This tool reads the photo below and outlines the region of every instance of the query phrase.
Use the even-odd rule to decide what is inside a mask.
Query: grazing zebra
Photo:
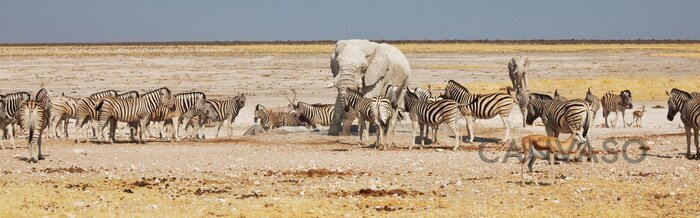
[[[555,91],[553,97],[554,100],[562,101],[566,101],[568,100],[567,98],[562,96],[558,93],[558,89],[555,89]]]
[[[254,123],[259,123],[264,130],[266,131],[283,126],[280,122],[279,116],[283,116],[283,114],[279,112],[274,112],[271,110],[266,109],[263,105],[259,104],[255,106],[254,119]]]
[[[8,119],[8,115],[6,110],[5,107],[6,103],[5,105],[4,99],[3,101],[1,97],[0,99],[0,120],[4,120]],[[0,146],[2,149],[6,149],[5,148],[2,137],[0,137]]]
[[[531,97],[528,106],[527,124],[531,126],[536,118],[541,118],[545,127],[547,136],[554,137],[558,137],[560,133],[570,133],[575,135],[579,143],[586,143],[589,139],[589,132],[592,125],[592,116],[589,104],[583,100],[558,101],[556,100],[542,100]],[[589,159],[592,152],[592,148],[590,143],[588,143],[588,151]],[[576,158],[580,154],[581,148],[576,151]]]
[[[4,107],[7,117],[0,119],[0,127],[3,129],[4,135],[6,138],[10,139],[10,143],[14,149],[16,146],[14,138],[15,136],[15,126],[18,125],[17,121],[19,117],[19,109],[26,101],[30,100],[31,96],[28,92],[17,92],[0,96],[4,103]],[[2,145],[3,149],[6,148]]]
[[[691,129],[693,134],[696,151],[695,159],[700,159],[700,141],[698,137],[700,129],[700,93],[690,93],[674,88],[669,94],[668,90],[666,93],[669,97],[668,102],[668,109],[667,120],[672,121],[677,113],[681,113],[681,119],[684,125],[686,135],[687,149],[686,157],[689,159],[692,158],[691,153]]]
[[[116,123],[119,121],[128,123],[133,121],[140,120],[139,139],[141,143],[145,143],[143,136],[143,132],[152,112],[160,105],[165,105],[169,107],[174,107],[174,101],[170,90],[164,87],[144,94],[138,98],[126,99],[121,99],[114,97],[107,97],[102,99],[95,108],[99,110],[98,116],[99,118],[98,131],[100,131],[99,140],[104,139],[104,129],[109,121],[111,137],[107,140],[113,143],[115,140]]]
[[[516,100],[517,102],[523,119],[522,124],[523,127],[527,127],[527,123],[526,120],[528,112],[528,106],[530,98],[534,98],[542,100],[552,100],[554,99],[550,96],[545,94],[535,93],[527,94],[529,93],[524,93],[521,89],[517,89],[516,92]]]
[[[80,99],[63,95],[54,99],[52,102],[51,111],[52,109],[51,115],[49,129],[53,128],[54,132],[56,138],[60,138],[59,133],[59,125],[63,122],[64,137],[68,139],[68,123],[69,119],[78,119],[78,103]]]
[[[19,124],[28,134],[28,143],[29,157],[27,158],[28,162],[32,162],[35,163],[43,159],[41,149],[42,131],[48,126],[50,114],[47,108],[50,107],[51,102],[44,88],[42,88],[37,94],[35,100],[30,100],[23,103],[19,110]]]
[[[233,136],[233,124],[240,111],[245,105],[246,98],[245,94],[241,94],[236,96],[224,99],[216,99],[208,100],[214,107],[219,116],[219,118],[211,121],[214,122],[221,122],[217,128],[216,137],[218,137],[221,128],[225,123],[228,127],[227,128],[228,136]]]
[[[601,106],[600,100],[597,96],[593,95],[589,87],[588,90],[586,94],[585,101],[588,102],[591,107],[592,111],[592,121],[596,121],[595,120],[597,113]]]
[[[342,99],[344,102],[346,112],[352,109],[357,112],[359,120],[360,140],[360,144],[365,144],[364,140],[369,134],[367,129],[366,122],[374,120],[373,115],[372,109],[377,107],[372,105],[372,99],[370,98],[363,97],[361,93],[355,90],[346,88],[339,88],[339,92],[341,93],[341,96],[345,96],[345,99]]]
[[[452,100],[467,106],[460,109],[467,123],[467,127],[469,135],[469,142],[473,142],[474,137],[472,117],[478,119],[490,119],[499,115],[506,129],[505,136],[501,141],[508,141],[510,138],[510,123],[508,117],[512,108],[514,100],[510,93],[510,89],[508,89],[508,94],[501,93],[483,94],[471,94],[468,89],[453,80],[449,80],[443,98]]]
[[[89,139],[88,134],[88,129],[84,129],[89,121],[90,127],[93,131],[93,135],[96,136],[96,123],[98,119],[98,110],[96,110],[96,106],[101,99],[107,97],[114,97],[119,96],[117,92],[113,90],[108,90],[92,94],[88,97],[79,99],[77,107],[77,115],[76,126],[78,127],[76,130],[76,143],[80,143],[80,133],[83,132],[86,143]]]
[[[460,115],[459,105],[457,102],[450,100],[441,100],[430,102],[424,101],[420,101],[417,96],[408,89],[407,88],[404,97],[404,109],[410,113],[409,117],[415,117],[415,120],[412,119],[412,135],[410,149],[415,145],[415,130],[418,124],[423,124],[429,126],[434,129],[433,133],[434,141],[437,145],[438,142],[437,137],[438,126],[443,123],[449,125],[455,137],[455,145],[453,149],[454,150],[458,149],[461,141],[461,134],[457,122]],[[423,137],[421,135],[421,144],[419,148],[422,149],[424,145]]]
[[[603,114],[605,121],[605,127],[608,128],[610,127],[608,121],[608,116],[611,112],[615,112],[615,121],[612,126],[615,127],[617,123],[618,119],[618,112],[622,112],[623,124],[624,128],[626,123],[625,116],[625,109],[633,109],[632,98],[632,93],[628,90],[624,90],[618,95],[613,94],[608,92],[601,98],[601,103],[603,110]]]

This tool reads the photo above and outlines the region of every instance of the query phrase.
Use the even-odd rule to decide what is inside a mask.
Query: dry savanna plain
[[[668,122],[665,91],[675,88],[700,92],[700,44],[686,43],[412,43],[395,43],[406,55],[411,65],[410,87],[431,87],[437,93],[452,78],[477,93],[502,92],[508,83],[507,62],[515,55],[528,56],[531,63],[529,77],[531,90],[551,94],[556,88],[567,98],[583,98],[588,87],[600,98],[606,93],[629,89],[633,94],[634,109],[647,105],[642,125],[623,128],[621,116],[616,128],[603,128],[603,116],[598,112],[591,132],[594,149],[592,162],[556,161],[553,178],[548,177],[548,167],[543,160],[535,165],[535,175],[541,183],[537,187],[526,174],[526,185],[521,184],[519,152],[511,148],[513,144],[497,142],[504,130],[500,118],[476,121],[476,139],[474,143],[463,142],[459,151],[450,150],[454,136],[444,126],[439,132],[440,145],[429,145],[423,149],[406,149],[412,141],[409,121],[400,121],[394,147],[383,151],[360,145],[358,136],[327,136],[327,127],[314,130],[284,128],[253,136],[242,135],[253,124],[253,110],[257,103],[269,108],[285,106],[293,88],[297,91],[299,100],[311,103],[333,103],[336,90],[325,87],[332,79],[328,64],[333,43],[285,44],[260,44],[28,45],[0,45],[0,93],[23,91],[35,93],[43,86],[56,95],[82,97],[105,89],[146,91],[165,86],[176,92],[203,91],[211,99],[247,93],[246,105],[234,123],[234,135],[223,134],[215,138],[215,128],[207,128],[205,140],[188,139],[172,143],[151,137],[146,144],[129,143],[126,129],[119,129],[118,143],[74,143],[75,129],[71,120],[68,139],[45,138],[43,148],[46,159],[32,165],[23,160],[28,154],[26,140],[18,140],[19,148],[0,150],[0,216],[92,217],[110,214],[120,216],[246,216],[336,216],[353,217],[376,216],[601,216],[700,216],[700,161],[685,159],[686,146],[680,117]],[[514,107],[509,117],[515,140],[530,134],[546,134],[542,125],[522,127],[522,115]],[[461,120],[461,132],[466,136],[466,128]],[[627,123],[631,121],[631,111],[626,112]]]

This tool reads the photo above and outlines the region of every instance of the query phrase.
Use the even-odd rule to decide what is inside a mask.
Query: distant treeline
[[[404,44],[409,43],[422,44],[453,43],[457,44],[478,43],[501,44],[547,44],[551,45],[566,44],[683,44],[700,43],[700,40],[644,40],[640,39],[632,40],[590,40],[570,39],[568,40],[374,40],[372,41],[394,44]],[[0,43],[0,46],[102,46],[125,45],[256,45],[269,44],[292,45],[332,44],[336,42],[332,40],[317,40],[315,41],[186,41],[164,42],[115,42],[93,43]]]

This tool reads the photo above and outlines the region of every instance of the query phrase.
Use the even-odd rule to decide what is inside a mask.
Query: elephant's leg
[[[616,126],[618,122],[619,115],[618,111],[615,111],[615,120],[613,124],[612,123],[613,128],[617,128],[617,126]]]
[[[528,91],[529,89],[528,82],[526,74],[526,72],[523,72],[522,74],[523,86],[522,90],[524,91]]]
[[[331,124],[329,128],[329,135],[341,135],[341,124],[343,125],[342,128],[342,135],[346,136],[349,135],[350,125],[345,122],[344,121],[345,116],[346,114],[342,106],[343,96],[341,96],[340,92],[338,92],[334,106],[332,120]]]

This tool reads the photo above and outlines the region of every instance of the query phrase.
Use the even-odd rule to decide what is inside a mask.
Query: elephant
[[[345,88],[353,89],[358,91],[366,97],[373,97],[386,94],[387,87],[392,86],[396,87],[396,90],[403,90],[408,84],[411,71],[409,63],[407,59],[401,51],[397,48],[388,44],[372,42],[367,40],[352,39],[350,40],[340,40],[336,43],[331,56],[330,63],[331,71],[334,78],[333,84],[338,90]],[[342,129],[342,135],[349,135],[350,125],[355,120],[355,112],[351,110],[346,115],[344,101],[345,96],[339,91],[336,99],[332,124],[329,129],[329,135],[340,135],[341,123],[343,124]],[[386,96],[390,99],[396,99],[396,105],[403,105],[403,92],[395,92],[393,96]],[[395,132],[396,113],[390,119],[390,123],[386,129],[391,132]]]
[[[529,91],[528,87],[528,83],[527,79],[526,74],[528,70],[529,62],[528,58],[523,58],[519,56],[512,58],[508,65],[509,75],[511,81],[514,89],[520,88],[523,92]]]

